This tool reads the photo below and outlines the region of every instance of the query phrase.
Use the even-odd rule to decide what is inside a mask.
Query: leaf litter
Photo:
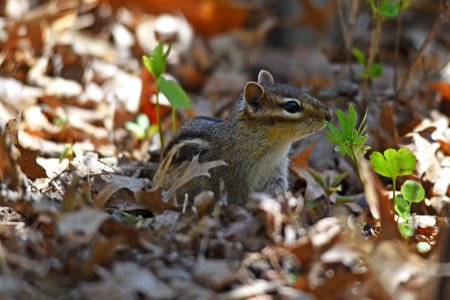
[[[0,5],[0,237],[0,297],[7,299],[134,299],[139,298],[152,299],[362,299],[446,299],[445,289],[435,290],[432,286],[445,286],[448,220],[450,172],[450,143],[447,82],[424,76],[440,68],[448,52],[445,46],[432,44],[434,52],[423,55],[423,72],[416,72],[413,81],[423,88],[403,99],[393,101],[389,78],[390,58],[385,58],[386,77],[374,79],[369,92],[368,124],[369,142],[376,151],[404,146],[413,152],[418,162],[415,173],[407,178],[422,182],[425,188],[425,202],[412,204],[414,236],[406,241],[398,232],[386,181],[381,182],[366,162],[361,162],[364,190],[347,161],[336,155],[320,141],[308,140],[307,150],[293,160],[291,167],[291,194],[285,195],[252,194],[245,208],[222,205],[207,191],[197,196],[193,204],[182,207],[172,199],[177,187],[198,176],[209,176],[209,170],[225,164],[222,160],[206,163],[193,159],[181,177],[169,183],[164,173],[155,177],[158,160],[157,139],[150,139],[148,152],[144,142],[134,137],[123,128],[139,112],[147,113],[151,124],[156,121],[154,104],[150,101],[152,79],[141,70],[140,57],[155,47],[157,34],[176,38],[167,70],[195,96],[194,112],[177,112],[180,123],[201,111],[217,116],[225,114],[244,83],[262,68],[268,68],[282,80],[320,95],[334,108],[345,108],[343,98],[359,102],[358,80],[349,80],[358,66],[347,66],[335,34],[327,39],[328,48],[319,53],[311,31],[324,37],[327,28],[336,24],[333,15],[336,9],[351,8],[351,1],[342,1],[343,7],[319,4],[312,0],[298,1],[299,11],[288,12],[282,3],[274,4],[278,9],[260,4],[240,6],[232,1],[171,1],[163,4],[152,1],[136,1],[132,3],[60,0],[37,5],[15,0],[9,0]],[[408,34],[403,35],[402,43],[420,46],[412,33],[426,34],[428,27],[408,21]],[[57,163],[65,145],[79,144],[82,155]],[[436,4],[424,4],[430,12],[423,14],[421,4],[411,4],[410,18],[414,19],[418,12],[431,19],[436,16]],[[354,43],[365,43],[370,35],[370,27],[358,23]],[[415,248],[421,241],[430,246],[430,251],[422,253]],[[412,56],[413,48],[402,45],[405,59]],[[357,21],[371,18],[366,6]],[[164,114],[163,127],[169,129],[168,109]],[[300,44],[294,45],[289,37],[296,34]],[[388,40],[381,53],[391,52]],[[311,169],[321,164],[330,170]],[[441,42],[449,38],[440,34]],[[388,30],[395,28],[387,21]]]

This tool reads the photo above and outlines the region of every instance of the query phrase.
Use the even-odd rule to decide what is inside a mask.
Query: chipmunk
[[[168,186],[183,174],[194,158],[201,163],[222,160],[226,163],[219,164],[209,170],[211,177],[199,176],[191,179],[175,190],[178,200],[184,199],[186,192],[191,199],[202,191],[210,190],[215,193],[216,199],[219,195],[221,179],[223,180],[229,203],[244,205],[250,192],[263,191],[266,187],[275,185],[280,192],[287,192],[288,154],[292,143],[322,129],[332,116],[332,111],[318,100],[294,87],[274,82],[272,75],[267,71],[261,70],[258,76],[258,82],[248,81],[229,116],[223,120],[205,117],[197,117],[185,123],[168,144],[162,153],[161,162],[153,181],[154,186]]]

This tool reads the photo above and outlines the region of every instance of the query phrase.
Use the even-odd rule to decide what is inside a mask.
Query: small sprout
[[[137,139],[142,140],[148,138],[149,138],[155,134],[157,130],[157,126],[150,126],[150,122],[147,115],[143,114],[139,114],[136,118],[136,122],[126,122],[125,124],[125,128],[131,132]]]
[[[369,79],[374,78],[381,77],[383,73],[383,66],[378,63],[374,63],[369,69],[367,59],[363,52],[356,48],[352,48],[352,53],[353,55],[360,65],[362,65],[362,69],[360,75],[362,79]]]
[[[343,111],[337,109],[336,113],[339,123],[339,129],[331,123],[327,122],[326,125],[329,131],[324,133],[328,136],[328,141],[331,143],[336,144],[335,151],[344,156],[349,156],[355,165],[359,177],[362,182],[358,160],[358,157],[363,157],[370,147],[365,144],[369,136],[365,133],[366,129],[365,121],[367,113],[367,110],[358,128],[356,128],[356,118],[357,120],[356,112],[352,104],[351,106],[350,104],[347,116]]]
[[[58,110],[57,116],[58,117],[53,120],[53,124],[59,127],[61,129],[59,130],[64,130],[66,127],[68,123],[68,118],[67,116],[62,109],[60,110]]]
[[[82,151],[77,143],[73,144],[70,143],[66,144],[65,144],[64,148],[61,154],[59,159],[59,163],[61,163],[64,159],[68,159],[70,163],[71,162],[72,162],[75,157],[81,157],[82,155]]]
[[[422,253],[426,253],[430,251],[431,249],[431,245],[429,243],[425,242],[420,242],[416,244],[416,248],[418,251],[418,252]]]
[[[401,191],[400,195],[396,195],[396,177],[412,174],[416,164],[416,159],[413,153],[404,148],[397,150],[390,148],[384,151],[384,155],[376,151],[370,155],[370,163],[375,172],[385,177],[388,177],[392,179],[393,189],[394,208],[397,215],[406,221],[411,217],[411,203],[417,203],[423,200],[425,196],[425,191],[421,184],[413,180],[407,180],[401,187]],[[406,238],[412,236],[414,233],[414,229],[406,223],[399,223],[398,226],[400,233]]]
[[[164,142],[161,124],[159,93],[161,92],[168,100],[171,104],[172,108],[172,126],[174,132],[176,129],[176,108],[188,108],[191,106],[191,102],[187,95],[184,91],[181,86],[174,82],[161,77],[166,70],[166,62],[171,50],[172,45],[170,43],[166,52],[164,52],[163,43],[160,41],[149,56],[143,56],[142,60],[145,67],[155,78],[156,109],[157,117],[157,127],[160,138],[161,147],[164,148]]]

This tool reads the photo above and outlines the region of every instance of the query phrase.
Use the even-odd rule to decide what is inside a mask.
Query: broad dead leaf
[[[20,116],[16,118],[9,120],[6,125],[10,139],[18,149],[20,151],[20,155],[18,158],[18,162],[22,171],[26,174],[28,178],[33,179],[39,178],[43,178],[47,177],[45,170],[42,166],[37,163],[36,159],[41,151],[28,150],[20,145],[18,136],[21,120]]]
[[[127,262],[116,262],[113,266],[111,273],[101,281],[82,284],[81,289],[82,293],[86,299],[110,299],[114,300],[125,299],[132,299],[131,295],[142,295],[150,299],[171,299],[176,296],[175,292],[168,286],[157,278],[151,271],[133,263]]]
[[[178,189],[191,180],[196,177],[202,176],[211,177],[209,170],[216,167],[223,166],[228,166],[223,160],[207,161],[209,162],[199,163],[199,155],[194,156],[191,162],[185,167],[182,175],[170,183],[166,182],[166,173],[170,165],[174,155],[176,151],[171,151],[172,155],[170,155],[162,162],[162,166],[159,167],[158,171],[153,179],[152,191],[156,190],[163,187],[168,186],[167,196],[163,198],[170,199],[175,196]]]
[[[87,208],[73,212],[64,214],[59,220],[57,224],[59,233],[61,235],[76,234],[84,236],[88,240],[92,238],[93,236],[98,230],[103,222],[109,218],[108,214],[94,209]]]
[[[113,195],[113,194],[122,189],[127,189],[133,192],[137,192],[146,187],[147,183],[145,179],[136,178],[125,176],[113,174],[107,174],[109,175],[97,176],[96,189],[98,192],[94,199],[94,207],[103,208],[109,200]]]

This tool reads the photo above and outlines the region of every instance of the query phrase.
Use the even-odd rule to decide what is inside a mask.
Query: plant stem
[[[395,204],[395,200],[396,186],[396,178],[393,178],[393,200]]]
[[[174,132],[176,132],[177,127],[176,124],[176,107],[174,107],[172,106],[171,114],[172,130]]]
[[[354,162],[357,173],[357,175],[359,179],[363,185],[363,187],[365,183],[362,177],[361,173],[361,169],[359,161],[355,153],[352,148],[352,159]]]
[[[399,57],[399,51],[401,34],[402,26],[402,19],[401,8],[403,4],[403,0],[400,0],[398,4],[399,6],[399,13],[397,17],[397,25],[395,38],[394,53],[394,61],[395,59],[394,66],[394,74],[393,87],[396,94],[397,94],[398,90],[398,79]]]
[[[381,35],[383,21],[383,17],[374,13],[373,19],[375,28],[372,31],[367,63],[366,70],[370,73],[376,58],[379,52],[379,43]],[[366,107],[367,103],[366,97],[368,89],[368,86],[370,78],[371,77],[367,76],[364,81],[363,88],[363,106]]]
[[[162,129],[160,112],[159,97],[159,83],[158,79],[160,78],[156,78],[155,81],[156,99],[156,107],[157,119],[158,129],[161,147],[161,149],[164,149],[164,141]]]

